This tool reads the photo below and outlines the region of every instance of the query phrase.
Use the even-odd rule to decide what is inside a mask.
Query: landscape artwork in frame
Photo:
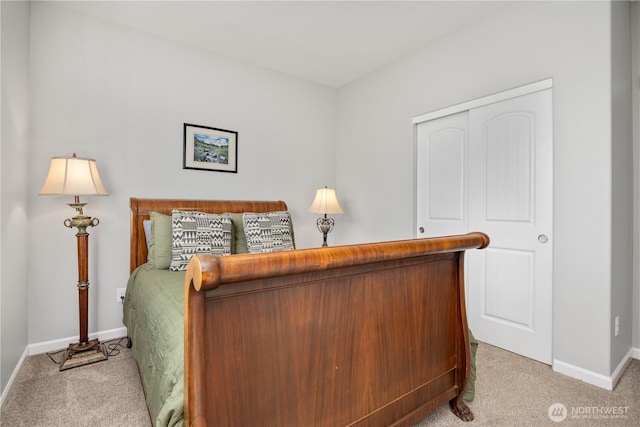
[[[237,173],[237,154],[238,132],[203,126],[188,124],[184,123],[184,151],[183,168]]]

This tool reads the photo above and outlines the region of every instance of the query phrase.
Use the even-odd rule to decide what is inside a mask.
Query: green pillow
[[[248,253],[247,243],[244,231],[243,218],[243,213],[230,213],[233,226],[233,236],[231,244],[231,250],[232,254]]]
[[[150,213],[151,225],[151,235],[149,247],[149,262],[155,269],[169,269],[172,257],[172,217],[153,211]]]

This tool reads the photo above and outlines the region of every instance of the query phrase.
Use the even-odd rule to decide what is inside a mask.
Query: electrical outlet
[[[117,292],[117,297],[116,302],[121,303],[123,303],[126,291],[126,288],[118,288],[116,292]]]
[[[617,336],[619,335],[620,324],[620,320],[619,316],[616,316],[615,318],[614,325],[614,335]]]

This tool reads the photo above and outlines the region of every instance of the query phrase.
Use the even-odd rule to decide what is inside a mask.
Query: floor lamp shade
[[[39,195],[74,196],[74,202],[68,205],[76,210],[76,215],[72,218],[64,220],[64,225],[69,228],[76,228],[78,273],[79,331],[79,342],[70,344],[60,365],[60,371],[108,359],[104,345],[96,339],[88,340],[88,291],[89,287],[88,272],[88,237],[87,228],[97,226],[100,221],[96,218],[92,218],[84,214],[83,208],[87,203],[80,203],[79,196],[94,195],[108,195],[101,181],[95,159],[77,157],[75,153],[70,157],[52,157],[47,177]]]
[[[71,157],[52,157],[49,172],[39,195],[70,195],[74,196],[89,195],[108,195],[103,185],[98,172],[96,161],[93,159],[76,157],[75,154]]]

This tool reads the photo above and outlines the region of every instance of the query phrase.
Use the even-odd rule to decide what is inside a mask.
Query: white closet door
[[[469,189],[470,229],[483,231],[491,237],[491,246],[481,251],[471,251],[468,260],[468,306],[469,322],[476,337],[497,346],[545,363],[550,364],[552,359],[552,287],[553,164],[552,97],[551,89],[471,110],[469,115],[470,133],[470,180]]]
[[[550,365],[552,357],[552,256],[553,179],[552,96],[551,88],[476,108],[469,111],[417,124],[417,167],[417,237],[465,233],[471,231],[483,231],[491,237],[491,245],[484,250],[467,252],[466,271],[467,308],[469,325],[475,336],[480,340]]]
[[[418,237],[431,237],[466,233],[468,229],[467,188],[466,170],[468,121],[468,111],[419,124],[417,128],[417,155],[418,159],[417,178],[417,213],[419,232]]]

